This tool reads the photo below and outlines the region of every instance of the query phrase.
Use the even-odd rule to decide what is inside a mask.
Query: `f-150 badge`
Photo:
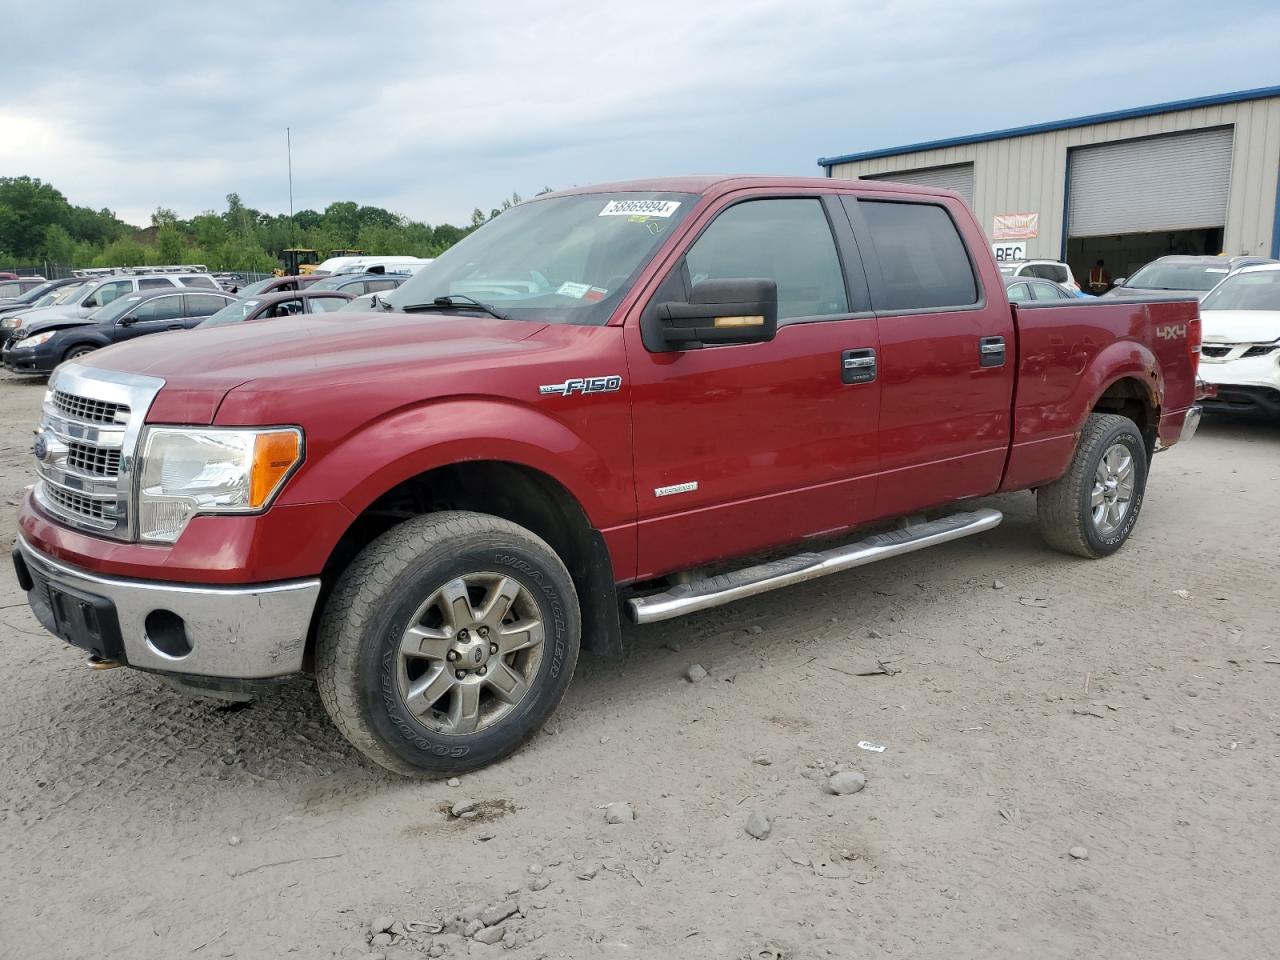
[[[569,396],[575,393],[590,394],[616,391],[620,389],[622,378],[616,375],[609,376],[582,378],[571,378],[559,384],[543,385],[539,387],[539,395],[550,395]]]

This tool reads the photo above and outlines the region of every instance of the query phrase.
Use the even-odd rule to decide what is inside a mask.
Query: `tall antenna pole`
[[[292,185],[291,144],[291,129],[286,126],[287,148],[288,182],[289,202],[292,242],[296,244],[296,224],[294,220],[294,211]]]

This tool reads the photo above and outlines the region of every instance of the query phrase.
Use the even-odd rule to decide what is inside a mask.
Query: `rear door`
[[[975,246],[985,242],[967,210],[955,199],[877,193],[874,198],[846,196],[843,201],[863,255],[880,338],[880,470],[875,512],[878,517],[896,516],[964,497],[991,493],[999,487],[1008,453],[1016,351],[1012,313],[1003,294],[1003,282],[989,255]]]
[[[233,298],[209,294],[188,293],[183,295],[184,302],[183,315],[179,323],[185,328],[189,329],[195,327],[206,318],[221,309],[229,303],[233,302]]]
[[[625,333],[633,406],[639,573],[642,578],[822,533],[843,530],[867,518],[873,506],[879,388],[872,366],[845,366],[850,355],[874,362],[878,339],[852,232],[835,196],[737,194],[699,216],[693,240],[648,299],[628,318]],[[692,285],[705,279],[736,278],[775,279],[779,298],[779,327],[774,341],[653,353],[644,345],[638,320],[645,303],[687,300]]]

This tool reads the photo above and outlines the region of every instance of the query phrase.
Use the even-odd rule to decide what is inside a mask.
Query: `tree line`
[[[228,193],[224,212],[207,211],[185,220],[163,206],[154,212],[149,227],[139,228],[121,221],[112,211],[72,205],[57,188],[34,177],[0,177],[0,265],[56,264],[70,268],[132,266],[201,262],[213,270],[268,272],[276,267],[282,250],[292,247],[315,249],[323,255],[338,249],[356,249],[371,255],[436,256],[475,228],[522,200],[516,193],[486,214],[476,207],[467,226],[440,224],[432,226],[380,208],[347,201],[331,202],[322,212],[306,209],[293,215],[265,213],[245,205],[237,193]]]

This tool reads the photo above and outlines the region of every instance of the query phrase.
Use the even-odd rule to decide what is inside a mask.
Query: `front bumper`
[[[46,346],[18,349],[6,344],[0,353],[0,359],[5,367],[13,373],[42,375],[51,373],[58,363],[58,358]]]
[[[140,669],[184,676],[244,680],[279,677],[300,672],[309,626],[321,589],[319,578],[249,586],[210,586],[105,577],[53,560],[19,537],[12,552],[19,583],[27,591],[30,608],[44,627],[67,642],[90,653]]]
[[[1280,355],[1274,351],[1259,357],[1241,357],[1227,360],[1202,358],[1199,375],[1216,389],[1215,395],[1202,400],[1207,411],[1280,416]]]

